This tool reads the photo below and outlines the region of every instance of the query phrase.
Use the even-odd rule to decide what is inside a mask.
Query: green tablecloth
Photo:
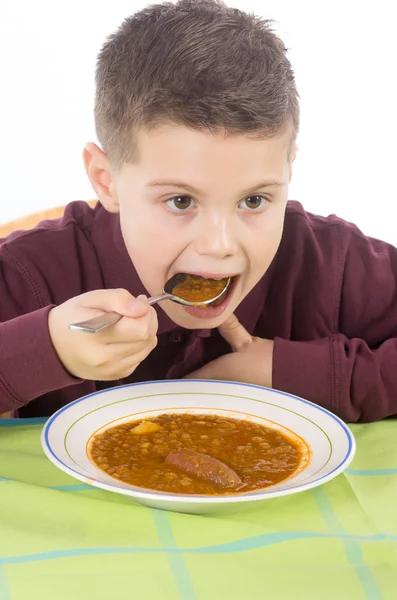
[[[90,487],[71,478],[54,467],[41,451],[40,434],[43,420],[0,420],[0,600],[128,600],[138,598],[142,600],[285,600],[397,600],[397,420],[352,427],[358,446],[356,458],[347,472],[328,484],[314,490],[266,502],[258,509],[227,516],[194,516],[153,510],[133,504],[129,498]]]

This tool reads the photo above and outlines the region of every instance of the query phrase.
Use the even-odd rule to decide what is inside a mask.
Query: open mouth
[[[208,307],[215,307],[219,306],[223,303],[230,292],[232,288],[233,282],[235,278],[235,277],[236,276],[232,277],[229,284],[224,291],[218,298],[211,302],[206,305]]]
[[[228,305],[237,280],[239,276],[237,275],[218,276],[214,277],[185,273],[181,273],[181,280],[180,289],[174,288],[174,293],[192,303],[196,306],[183,306],[185,310],[194,316],[204,318],[210,318],[222,313]],[[208,302],[211,298],[217,297],[214,301]],[[226,284],[230,278],[230,284]]]
[[[172,293],[186,301],[198,306],[216,306],[220,305],[229,292],[233,276],[226,276],[212,277],[203,275],[199,275],[187,273],[182,273],[175,277],[180,276],[180,281],[174,287]]]

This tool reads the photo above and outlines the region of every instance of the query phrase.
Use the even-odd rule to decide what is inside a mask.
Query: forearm
[[[370,349],[364,341],[359,339],[350,340],[340,334],[308,342],[290,341],[276,338],[274,346],[273,365],[273,387],[305,398],[330,410],[348,422],[366,422],[375,421],[397,414],[397,339],[390,339],[375,350]]]
[[[48,392],[66,387],[78,381],[67,373],[60,362],[52,344],[48,329],[48,313],[52,306],[50,306],[5,322],[0,323],[0,414],[17,409],[32,400]]]

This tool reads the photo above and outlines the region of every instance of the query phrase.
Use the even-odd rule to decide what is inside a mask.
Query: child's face
[[[192,273],[216,277],[237,275],[232,290],[220,309],[194,311],[190,314],[184,307],[171,302],[161,302],[161,307],[177,325],[191,329],[217,327],[231,314],[266,272],[276,253],[282,234],[292,162],[288,160],[290,132],[273,139],[257,140],[240,135],[226,136],[220,132],[214,134],[169,124],[149,131],[143,130],[139,133],[137,143],[139,158],[134,164],[125,164],[113,177],[111,188],[113,202],[117,202],[125,244],[139,277],[151,296],[162,292],[165,282],[176,273]]]

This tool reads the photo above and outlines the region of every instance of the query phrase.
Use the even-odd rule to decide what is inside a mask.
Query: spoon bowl
[[[229,287],[231,282],[231,277],[224,278],[225,283],[221,291],[211,298],[207,298],[203,300],[197,301],[186,300],[179,295],[173,293],[177,287],[184,283],[191,276],[179,273],[169,279],[165,284],[162,294],[148,298],[149,305],[153,305],[164,300],[169,300],[183,305],[192,307],[208,305],[221,297]],[[113,324],[119,321],[123,316],[116,312],[107,312],[97,317],[77,323],[68,325],[71,330],[92,333],[96,333]]]

